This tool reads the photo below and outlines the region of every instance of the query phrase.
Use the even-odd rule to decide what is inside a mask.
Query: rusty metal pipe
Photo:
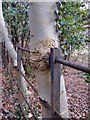
[[[58,63],[62,64],[75,69],[85,72],[90,74],[90,67],[88,67],[74,63],[74,62],[67,61],[60,58],[55,58],[55,62]]]

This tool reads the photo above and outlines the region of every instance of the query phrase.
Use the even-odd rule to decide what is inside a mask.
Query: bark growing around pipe
[[[43,59],[44,58],[48,58],[49,56],[51,46],[52,47],[59,47],[59,44],[57,36],[55,30],[55,20],[54,11],[56,8],[56,4],[51,2],[50,3],[46,3],[42,2],[43,3],[31,3],[30,6],[30,13],[29,11],[30,19],[30,28],[31,36],[32,36],[30,40],[30,49],[31,55],[30,57],[38,62],[31,61],[31,67],[32,67],[35,74],[35,78],[38,82],[38,90],[40,97],[48,101],[49,105],[50,103],[50,70],[48,65],[48,61],[45,62]],[[64,79],[63,80],[61,76],[61,93],[62,91],[60,104],[60,112],[62,116],[62,117],[67,118],[68,116],[68,111],[67,102],[65,86]],[[49,118],[50,116],[48,112],[49,112],[42,104],[43,113],[43,117],[45,118]]]
[[[17,66],[17,53],[14,48],[13,45],[8,36],[8,32],[6,26],[5,28],[5,23],[2,11],[2,0],[0,0],[0,33],[1,31],[0,41],[4,41],[5,42],[5,46],[8,51],[9,55],[12,59],[14,63],[14,66]],[[21,84],[21,89],[24,95],[27,96],[27,84],[23,76],[21,76],[21,80],[19,82],[20,86]],[[22,64],[21,69],[22,73],[25,74],[25,72]],[[24,101],[21,102],[24,103]]]

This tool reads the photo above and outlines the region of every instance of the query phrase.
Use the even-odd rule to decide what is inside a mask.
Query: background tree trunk
[[[58,48],[59,46],[59,44],[57,36],[55,30],[55,19],[54,12],[56,9],[56,3],[49,2],[47,3],[41,2],[43,3],[31,3],[30,6],[30,13],[29,11],[30,19],[30,28],[31,36],[33,36],[30,40],[30,49],[31,55],[30,57],[34,60],[31,60],[31,65],[32,69],[35,74],[35,78],[38,82],[38,90],[40,97],[46,100],[50,105],[50,70],[48,65],[48,61],[45,62],[44,59],[49,58],[50,48],[53,47],[53,48],[56,47]],[[63,118],[68,118],[68,110],[66,94],[64,79],[65,78],[61,77],[61,93],[62,93],[60,97],[60,113]],[[48,110],[42,105],[43,113],[43,118],[50,118],[50,114]]]
[[[88,67],[90,67],[90,25],[87,26],[89,26],[88,31],[89,40],[88,43]],[[88,6],[89,11],[88,16],[88,23],[90,23],[90,3],[89,1]]]
[[[8,32],[6,27],[5,26],[5,22],[3,17],[2,8],[2,0],[0,0],[0,33],[1,31],[0,41],[4,41],[5,42],[5,46],[8,51],[9,55],[12,59],[14,63],[14,66],[17,66],[17,53],[14,48],[12,42],[11,42],[9,37],[8,36]],[[28,91],[27,93],[27,84],[23,76],[21,76],[21,80],[19,80],[18,84],[20,85],[22,92],[23,93],[26,98],[28,94],[27,95]],[[23,69],[23,65],[21,65],[21,70],[23,74],[25,74],[24,67]],[[21,101],[22,103],[20,104],[24,104],[26,107],[26,103],[22,100]]]

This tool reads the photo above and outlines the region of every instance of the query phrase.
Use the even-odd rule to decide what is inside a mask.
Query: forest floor
[[[88,83],[85,82],[85,77],[82,75],[86,74],[81,71],[79,71],[69,67],[67,67],[66,70],[64,77],[65,77],[66,85],[67,95],[68,99],[69,115],[71,119],[76,118],[81,120],[82,118],[86,120],[87,120],[88,115],[89,99],[89,87]],[[78,64],[85,65],[87,66],[88,62],[88,51],[85,47],[85,49],[81,49],[79,52],[75,51],[72,55],[71,57],[71,61],[72,61]]]
[[[83,76],[83,72],[67,67],[66,70],[65,74],[64,74],[66,85],[67,94],[68,102],[69,112],[69,116],[71,119],[71,120],[75,119],[73,120],[82,120],[82,117],[85,120],[87,120],[88,112],[88,97],[89,93],[88,89],[88,85],[85,81],[84,77]],[[14,113],[16,116],[17,114],[16,112],[18,103],[17,98],[16,92],[13,93],[11,90],[12,84],[10,86],[10,83],[12,83],[10,78],[11,78],[6,71],[8,70],[4,69],[3,72],[3,78],[2,82],[3,94],[2,98],[3,104],[3,108],[6,108],[4,109],[9,111],[7,112]],[[35,95],[35,94],[31,88],[30,86],[28,89],[29,90],[30,100],[32,104],[32,107],[34,111],[37,116],[41,114],[41,108],[38,98],[39,97]],[[80,55],[82,57],[81,53],[79,56],[78,56],[74,54],[75,57],[72,59],[74,60],[70,59],[74,62],[87,65],[87,60],[83,59],[83,58],[79,58]],[[31,81],[33,85],[37,87],[37,82],[35,81]],[[15,80],[13,80],[14,84],[14,87],[17,86],[15,82]],[[8,120],[6,115],[3,120]],[[85,59],[86,57],[84,56]],[[12,98],[14,97],[15,99]],[[1,70],[0,72],[1,74]],[[13,118],[12,120],[14,120]],[[15,120],[17,120],[16,118]],[[86,53],[85,54],[86,56]],[[20,113],[19,114],[20,116]]]
[[[89,95],[88,91],[89,93],[88,88],[88,84],[86,83],[84,78],[83,77],[83,72],[81,72],[71,68],[67,68],[67,71],[69,72],[65,73],[66,88],[67,92],[68,103],[69,111],[69,115],[71,119],[76,118],[81,120],[82,118],[88,120],[86,119],[88,116],[88,95]]]

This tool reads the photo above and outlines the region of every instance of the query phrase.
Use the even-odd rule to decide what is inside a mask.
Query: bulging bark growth
[[[50,72],[49,67],[48,68],[46,61],[45,63],[44,59],[49,57],[50,48],[53,47],[58,47],[58,43],[59,42],[55,41],[57,36],[56,37],[55,30],[55,26],[53,10],[56,7],[54,3],[32,3],[30,7],[30,21],[31,25],[30,23],[31,36],[34,36],[31,39],[30,44],[30,48],[31,56],[30,56],[31,58],[36,60],[37,62],[32,61],[33,68],[36,75],[36,79],[38,80],[39,84],[39,92],[41,97],[45,99],[50,103],[50,88],[49,81],[50,77],[49,72]]]

